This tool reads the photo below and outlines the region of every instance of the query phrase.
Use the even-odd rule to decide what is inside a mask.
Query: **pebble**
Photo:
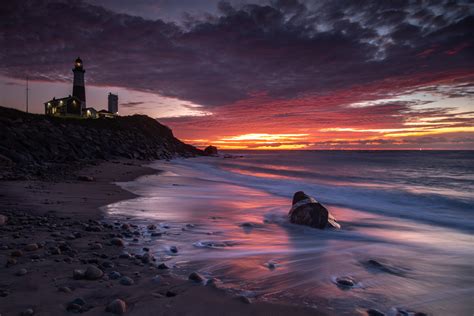
[[[103,271],[95,266],[91,265],[86,268],[84,277],[88,280],[96,280],[102,277],[104,273],[103,272]]]
[[[125,242],[120,238],[119,238],[115,237],[117,238],[112,238],[110,242],[111,242],[112,245],[123,247],[125,246]]]
[[[384,316],[386,315],[382,312],[376,309],[371,309],[367,310],[367,315],[370,316]]]
[[[169,269],[169,268],[165,263],[162,263],[156,267],[159,269]]]
[[[348,277],[338,277],[336,280],[337,284],[344,287],[353,287],[355,285],[354,280]]]
[[[35,314],[34,310],[31,308],[29,308],[25,310],[20,314],[23,316],[30,316]]]
[[[170,252],[175,253],[179,252],[178,251],[177,247],[175,246],[170,246]]]
[[[85,271],[81,269],[74,269],[73,272],[73,279],[80,280],[78,279],[83,279],[85,276]]]
[[[29,244],[24,247],[24,250],[27,251],[35,251],[39,249],[38,245],[35,243],[31,243],[33,244]]]
[[[167,297],[173,297],[177,296],[177,293],[176,293],[172,291],[167,291],[166,294]]]
[[[123,276],[120,280],[120,284],[122,285],[129,286],[134,284],[135,283],[134,280],[126,276]]]
[[[61,249],[57,247],[50,247],[49,250],[52,255],[60,255],[61,253]]]
[[[91,245],[91,249],[94,250],[98,250],[103,249],[103,245],[100,243],[94,243]]]
[[[192,272],[189,276],[189,280],[190,280],[201,283],[206,279],[203,276],[196,272]]]
[[[158,237],[162,236],[162,233],[158,232],[152,232],[151,235],[153,237]]]
[[[147,229],[150,230],[154,230],[158,227],[155,226],[157,225],[151,224],[147,226]]]
[[[14,274],[17,276],[23,276],[27,274],[28,273],[27,269],[23,268],[21,269],[20,269]]]
[[[60,292],[67,293],[71,293],[72,291],[69,287],[65,286],[61,287],[59,287],[58,290]]]
[[[4,215],[0,215],[0,226],[5,225],[7,223],[8,219],[8,217]]]
[[[108,275],[110,279],[114,280],[118,279],[122,277],[121,273],[116,271],[113,271],[108,274]]]
[[[15,250],[11,252],[11,256],[14,257],[19,257],[23,256],[23,252],[20,250]]]
[[[127,306],[125,302],[123,300],[119,299],[116,299],[114,300],[108,304],[105,310],[108,312],[118,315],[122,315],[123,314],[127,311]]]
[[[243,302],[247,304],[251,304],[252,303],[250,298],[246,297],[248,296],[241,295],[240,297],[239,295],[239,299]]]
[[[86,311],[85,304],[86,306],[86,302],[84,299],[80,298],[77,298],[75,299],[69,303],[68,304],[66,308],[69,312],[70,311],[77,313],[81,313],[85,311]]]

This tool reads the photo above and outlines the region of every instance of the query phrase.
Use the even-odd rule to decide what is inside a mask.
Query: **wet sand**
[[[105,223],[100,207],[118,201],[133,198],[133,194],[118,187],[113,182],[130,181],[140,176],[156,173],[153,169],[141,166],[141,162],[124,160],[104,163],[82,169],[78,174],[95,177],[93,181],[83,181],[73,178],[57,182],[31,181],[0,181],[0,214],[7,217],[5,224],[0,219],[0,315],[68,315],[79,312],[89,315],[114,315],[106,311],[108,304],[118,298],[126,303],[126,315],[322,315],[319,309],[253,301],[246,298],[232,296],[215,285],[207,285],[175,276],[172,269],[160,269],[162,263],[155,259],[144,250],[126,255],[128,241],[140,244],[144,227],[128,226],[126,217],[115,223]]]

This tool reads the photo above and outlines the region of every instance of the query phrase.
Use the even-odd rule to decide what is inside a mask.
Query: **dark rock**
[[[88,280],[96,280],[102,278],[103,274],[104,274],[102,270],[97,267],[93,265],[89,265],[86,269],[85,271],[84,278]]]
[[[119,238],[115,237],[117,238],[112,238],[110,242],[112,245],[116,246],[123,247],[125,246],[125,242],[120,238]]]
[[[77,178],[78,180],[87,182],[91,182],[95,181],[94,177],[90,176],[83,175],[79,175]]]
[[[204,282],[205,278],[203,276],[196,272],[192,272],[189,276],[189,280],[190,280],[200,283]]]
[[[177,247],[175,246],[170,246],[170,252],[175,253],[179,252],[178,251]]]
[[[122,277],[121,273],[120,273],[116,271],[113,271],[108,274],[108,275],[110,279],[114,280],[118,279]]]
[[[250,298],[246,296],[242,295],[238,297],[240,298],[239,299],[243,302],[247,304],[251,304],[252,302]]]
[[[166,292],[166,296],[169,297],[173,297],[177,296],[177,293],[173,291],[170,290]]]
[[[121,281],[119,281],[121,285],[130,286],[135,284],[134,280],[129,277],[125,276],[124,276],[119,280]]]
[[[58,290],[60,292],[66,293],[70,293],[72,292],[71,288],[70,288],[66,286],[62,286],[64,287],[59,287]]]
[[[166,263],[162,263],[158,265],[157,268],[160,269],[169,269],[168,265],[164,264]]]
[[[371,309],[367,310],[367,315],[370,316],[384,316],[386,315],[382,312],[376,309]]]
[[[77,298],[72,301],[68,303],[66,308],[67,310],[68,311],[76,313],[81,313],[87,311],[86,302],[84,299],[80,298]]]
[[[23,311],[22,310],[21,316],[31,316],[35,314],[34,310],[31,308],[29,308],[27,309]]]
[[[211,146],[206,147],[204,150],[204,154],[207,156],[218,156],[218,151],[217,147],[211,145]]]
[[[38,245],[35,243],[31,243],[33,244],[29,244],[24,247],[24,250],[27,251],[35,251],[39,249]]]
[[[7,223],[8,219],[8,217],[4,215],[1,215],[0,213],[0,226],[5,225]]]
[[[14,257],[19,257],[23,256],[23,252],[20,250],[15,250],[11,252],[11,256]]]
[[[27,274],[28,273],[27,269],[23,268],[19,269],[15,274],[17,276],[23,276]]]
[[[122,314],[126,313],[127,309],[127,305],[126,304],[123,300],[119,299],[116,299],[114,300],[108,304],[105,310],[108,312],[118,315],[122,315]]]
[[[337,223],[336,220],[325,207],[313,198],[307,195],[303,191],[299,191],[294,194],[293,198],[292,207],[289,212],[288,216],[291,223],[308,226],[321,229],[330,228],[340,229],[340,224]]]
[[[348,277],[338,277],[336,280],[337,285],[343,287],[353,287],[355,284],[354,280],[352,278]]]

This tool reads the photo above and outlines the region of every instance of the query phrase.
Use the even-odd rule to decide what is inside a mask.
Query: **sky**
[[[211,145],[224,149],[474,149],[474,5],[472,1],[429,1],[295,0],[225,1],[203,0],[18,0],[0,2],[0,105],[24,110],[26,101],[25,78],[29,78],[29,107],[31,112],[43,113],[43,103],[54,97],[63,97],[72,93],[72,69],[74,61],[79,55],[84,63],[86,83],[87,105],[100,109],[105,108],[109,91],[119,95],[119,111],[121,115],[146,114],[171,127],[178,138],[200,147]]]

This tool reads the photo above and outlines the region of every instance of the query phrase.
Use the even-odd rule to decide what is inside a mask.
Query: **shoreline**
[[[156,174],[157,170],[142,166],[143,161],[129,160],[116,160],[85,167],[76,173],[88,180],[92,175],[94,181],[82,181],[75,178],[67,178],[62,181],[0,181],[0,189],[2,202],[0,214],[8,216],[6,223],[0,227],[0,315],[16,315],[33,311],[34,315],[70,315],[75,312],[84,312],[88,315],[114,315],[105,311],[109,303],[116,299],[122,299],[126,305],[126,315],[172,315],[176,314],[199,315],[268,315],[308,315],[323,314],[318,309],[257,301],[251,302],[248,298],[232,296],[214,285],[209,286],[176,277],[170,269],[160,269],[157,261],[144,250],[140,253],[124,255],[123,243],[132,238],[140,242],[140,228],[123,221],[115,225],[102,221],[104,217],[100,207],[111,203],[136,197],[136,195],[121,188],[112,182],[132,181],[141,176]],[[80,273],[88,269],[99,274],[83,277]]]

